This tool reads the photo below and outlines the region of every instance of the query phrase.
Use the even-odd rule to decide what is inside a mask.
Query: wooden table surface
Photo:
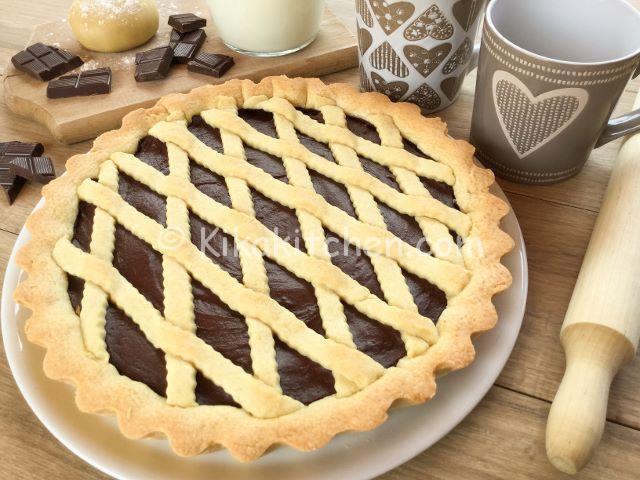
[[[382,477],[386,479],[425,478],[477,479],[481,478],[538,479],[558,479],[567,477],[552,468],[545,457],[544,436],[547,413],[564,370],[564,356],[558,338],[560,328],[619,145],[617,141],[595,151],[583,171],[571,180],[552,186],[525,186],[499,180],[512,204],[523,231],[529,257],[529,297],[522,330],[513,354],[495,385],[474,411],[455,429],[434,447]],[[4,355],[0,355],[0,450],[2,457],[1,479],[66,480],[107,478],[65,449],[40,423],[24,401],[15,384]],[[603,441],[592,461],[577,477],[584,479],[638,479],[640,467],[640,362],[637,358],[623,369],[613,383]],[[32,26],[65,16],[70,0],[1,0],[0,10],[0,75],[8,59],[24,46]],[[18,139],[42,142],[60,174],[69,155],[89,150],[91,142],[65,146],[54,141],[44,128],[10,113],[0,99],[0,141]],[[28,215],[41,196],[39,188],[30,184],[11,208],[0,200],[0,276],[4,273],[14,242]],[[462,95],[455,105],[442,113],[453,136],[468,139],[475,78],[473,73],[465,82]],[[353,0],[328,0],[332,9],[354,30]],[[639,79],[629,84],[615,113],[629,112],[640,83]],[[358,84],[358,71],[354,69],[327,76],[325,80]],[[631,1],[640,9],[640,0]]]

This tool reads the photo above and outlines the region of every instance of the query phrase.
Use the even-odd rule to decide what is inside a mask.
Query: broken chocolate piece
[[[218,78],[225,74],[234,64],[233,58],[226,55],[202,52],[197,54],[195,58],[188,63],[187,68],[188,70]]]
[[[35,78],[45,81],[50,80],[81,66],[83,62],[80,57],[62,49],[40,43],[37,43],[28,47],[12,57],[12,64],[19,70]]]
[[[178,14],[169,16],[168,24],[175,29],[178,33],[184,33],[189,32],[205,27],[207,22],[206,19],[200,17],[191,13],[186,13],[184,14]]]
[[[26,182],[26,179],[17,176],[12,173],[9,166],[9,157],[2,156],[0,159],[0,188],[4,193],[8,203],[11,205]]]
[[[9,163],[9,169],[12,174],[30,181],[34,181],[45,185],[55,178],[55,171],[51,159],[47,157],[29,157],[19,156],[11,159]]]
[[[206,38],[206,33],[201,29],[182,34],[175,30],[172,31],[169,44],[173,49],[174,53],[173,60],[173,64],[183,64],[187,63],[192,59],[203,44]]]
[[[69,75],[63,76],[50,82],[47,87],[47,97],[54,99],[81,96],[85,96],[110,93],[111,89],[111,81],[112,77],[110,68],[99,68]]]
[[[139,82],[162,79],[168,75],[173,56],[173,49],[169,46],[157,48],[136,54],[136,61],[135,79]]]
[[[19,156],[39,156],[43,154],[44,148],[41,143],[29,142],[29,143],[17,141],[11,141],[9,142],[0,142],[0,156],[6,156],[10,157]]]

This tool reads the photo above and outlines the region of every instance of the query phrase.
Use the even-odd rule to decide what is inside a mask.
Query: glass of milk
[[[229,47],[241,53],[258,56],[276,56],[285,55],[299,50],[307,46],[316,38],[324,12],[325,0],[208,0],[213,18],[222,40]]]

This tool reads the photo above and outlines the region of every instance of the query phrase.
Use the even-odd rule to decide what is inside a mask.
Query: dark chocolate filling
[[[420,177],[421,182],[433,197],[442,203],[450,207],[458,209],[457,203],[455,197],[452,187],[445,183],[432,179],[424,177]],[[405,150],[419,157],[429,159],[429,157],[422,152],[415,144],[403,138],[403,143]]]
[[[161,396],[166,394],[166,364],[163,351],[153,347],[133,321],[116,306],[109,304],[106,319],[106,340],[110,361],[120,373],[145,384]],[[196,334],[224,356],[251,374],[252,366],[245,319],[199,282],[192,278]],[[113,264],[159,311],[163,313],[162,256],[122,226],[117,226]],[[275,337],[276,359],[283,393],[306,404],[336,393],[332,373]],[[325,335],[313,286],[266,257],[264,259],[271,296],[317,333]],[[394,366],[406,353],[400,332],[367,317],[350,305],[342,304],[356,347],[386,367]],[[190,218],[192,242],[212,260],[238,281],[242,281],[242,270],[234,238],[191,213]],[[369,257],[355,248],[334,232],[326,231],[327,243],[333,263],[380,298],[384,296]],[[296,212],[252,190],[254,207],[258,220],[296,248],[306,252]],[[119,183],[119,194],[137,209],[162,224],[166,224],[166,199],[121,172]],[[427,281],[405,272],[405,276],[420,313],[436,321],[446,306],[445,294]],[[407,242],[424,250],[428,248],[416,221],[384,204],[378,203],[389,230]],[[203,193],[228,207],[231,203],[225,179],[192,162],[190,171],[193,184]],[[355,217],[355,212],[346,187],[310,169],[314,189],[331,204]],[[169,171],[166,146],[155,138],[145,137],[140,142],[135,156],[165,174]],[[221,388],[197,371],[196,401],[200,404],[237,406],[236,402]],[[81,201],[74,229],[73,243],[85,251],[89,250],[95,207]],[[247,160],[281,181],[289,182],[281,159],[245,145]],[[200,116],[195,116],[188,129],[211,149],[223,152],[220,131],[207,125]],[[272,114],[264,111],[240,110],[239,115],[258,131],[273,137],[278,137]],[[423,178],[422,182],[435,198],[450,206],[456,206],[452,188],[443,183]],[[400,189],[390,169],[365,158],[360,159],[365,170],[393,188]],[[380,138],[374,126],[360,119],[347,117],[348,128],[358,135],[380,144]],[[79,313],[84,281],[68,275],[68,288],[71,305]],[[299,133],[300,141],[310,150],[331,161],[335,161],[328,146]],[[415,154],[427,158],[415,145],[405,141],[405,148]],[[322,113],[314,110],[300,110],[322,123]]]

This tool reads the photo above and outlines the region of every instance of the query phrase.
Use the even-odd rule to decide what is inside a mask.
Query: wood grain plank
[[[527,478],[560,479],[569,478],[551,469],[544,455],[544,429],[548,408],[563,371],[564,357],[558,339],[559,330],[581,262],[617,149],[616,143],[595,151],[581,174],[566,182],[546,187],[523,186],[500,181],[512,202],[523,229],[530,258],[530,294],[523,329],[513,354],[498,383],[506,388],[494,387],[489,395],[465,421],[441,442],[412,461],[386,475],[385,479],[466,478]],[[4,356],[0,355],[0,449],[3,453],[4,466],[0,478],[47,480],[103,479],[107,478],[89,467],[59,444],[44,428],[30,411],[14,384]],[[65,16],[69,0],[41,0],[34,2],[3,0],[0,4],[0,68],[25,42],[33,25]],[[578,478],[635,478],[640,470],[638,450],[639,431],[609,422],[605,431],[603,442],[593,461]],[[12,114],[0,102],[0,139],[42,140],[60,172],[68,156],[90,149],[90,141],[65,148],[50,138],[44,128]],[[608,419],[640,429],[640,402],[636,399],[640,384],[640,361],[637,357],[616,379],[612,387]],[[15,205],[9,208],[0,200],[0,273],[4,268],[16,236],[2,230],[17,233],[39,197],[39,188],[31,187],[22,193]],[[465,82],[462,95],[456,104],[442,114],[453,136],[467,138],[476,77],[472,73]],[[327,0],[332,10],[354,31],[353,0]],[[617,111],[627,111],[640,82],[636,80],[626,88]],[[349,70],[324,78],[358,85],[358,70]],[[640,0],[631,1],[640,9]]]
[[[628,454],[637,450],[640,432],[611,423],[607,424],[602,444],[591,462],[579,475],[572,477],[559,473],[547,461],[544,449],[544,432],[549,403],[526,397],[499,387],[494,387],[477,408],[455,429],[440,442],[411,461],[379,478],[384,480],[433,479],[475,480],[482,479],[536,480],[576,478],[581,480],[613,478],[620,479],[634,479],[640,469],[640,456]]]
[[[548,401],[552,401],[564,371],[564,354],[559,341],[559,333],[596,217],[596,213],[515,194],[508,194],[509,198],[522,227],[529,260],[529,292],[527,308],[519,339],[509,361],[497,383],[507,387]],[[611,388],[608,415],[608,419],[640,430],[640,403],[637,396],[640,391],[640,356],[636,356],[634,360],[620,371]],[[611,248],[619,248],[613,238]]]

